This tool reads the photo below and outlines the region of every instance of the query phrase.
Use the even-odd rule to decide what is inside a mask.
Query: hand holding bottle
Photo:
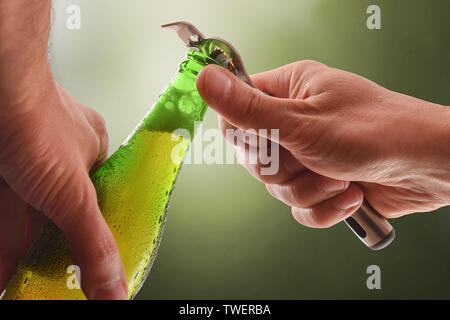
[[[357,75],[328,67],[320,63],[312,61],[300,61],[275,70],[255,75],[251,78],[260,90],[252,89],[229,72],[216,66],[207,66],[199,75],[197,82],[198,90],[206,102],[219,113],[219,125],[223,131],[235,126],[241,129],[280,129],[280,168],[277,174],[269,176],[260,174],[260,164],[244,164],[249,172],[264,183],[271,194],[291,207],[293,215],[298,222],[306,226],[320,228],[329,227],[352,215],[359,207],[365,197],[379,213],[388,218],[392,218],[415,212],[431,211],[450,203],[450,166],[448,161],[450,149],[445,142],[450,138],[450,110],[445,107],[393,92]],[[238,158],[246,151],[235,147]]]
[[[83,105],[57,84],[53,77],[47,58],[47,42],[49,27],[51,1],[15,1],[7,0],[0,3],[0,206],[0,293],[4,288],[9,278],[13,274],[32,239],[42,223],[42,219],[35,211],[41,211],[63,230],[70,244],[72,256],[81,269],[82,278],[81,285],[87,297],[101,299],[127,299],[127,287],[123,267],[115,241],[98,208],[95,189],[89,177],[90,168],[107,156],[108,140],[104,122],[100,115]],[[28,222],[26,216],[28,204],[36,209]]]
[[[0,156],[0,171],[3,181],[0,193],[2,209],[0,213],[0,270],[6,270],[0,276],[0,284],[2,290],[36,234],[43,220],[34,212],[27,224],[25,216],[28,204],[41,211],[58,225],[68,238],[75,263],[80,266],[82,274],[81,285],[86,295],[91,298],[104,299],[127,298],[126,280],[121,260],[113,237],[98,208],[95,189],[89,177],[89,169],[106,156],[108,140],[103,120],[97,113],[81,104],[52,80],[49,80],[46,97],[39,101],[33,101],[32,106],[16,105],[13,110],[1,109],[0,134],[2,138]]]

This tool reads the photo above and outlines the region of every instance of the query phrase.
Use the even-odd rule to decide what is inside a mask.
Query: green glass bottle
[[[99,207],[116,240],[125,269],[128,282],[129,298],[133,298],[144,282],[156,255],[165,221],[170,197],[185,153],[190,145],[194,132],[194,123],[203,119],[207,106],[198,93],[196,86],[196,78],[199,71],[206,65],[216,61],[201,53],[190,50],[187,60],[181,64],[179,72],[148,114],[126,141],[91,177],[97,191]],[[83,292],[68,285],[69,278],[68,267],[73,265],[64,234],[51,222],[47,221],[38,237],[7,286],[3,299],[85,299]],[[176,129],[184,129],[190,133],[190,137],[173,134]],[[173,156],[174,149],[178,153]]]

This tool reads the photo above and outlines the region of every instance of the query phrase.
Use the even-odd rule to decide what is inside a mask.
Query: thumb
[[[127,299],[127,282],[125,273],[118,249],[113,236],[101,213],[97,203],[96,191],[88,175],[83,172],[78,177],[74,177],[73,182],[70,186],[59,192],[58,196],[59,200],[47,211],[49,216],[64,233],[68,240],[73,261],[81,268],[81,288],[88,299],[111,300]]]
[[[244,130],[253,129],[280,129],[280,140],[282,140],[283,134],[287,135],[293,129],[294,121],[290,121],[293,117],[294,113],[298,113],[298,107],[303,103],[299,100],[283,99],[269,96],[258,90],[251,87],[239,79],[227,70],[219,66],[213,65],[209,65],[200,72],[197,79],[197,87],[200,94],[207,104],[221,115],[225,120],[238,127]]]

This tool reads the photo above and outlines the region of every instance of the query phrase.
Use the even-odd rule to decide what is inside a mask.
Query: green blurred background
[[[272,1],[252,0],[202,1],[162,0],[56,0],[50,55],[54,72],[61,84],[85,104],[100,112],[106,120],[111,140],[110,152],[115,150],[146,113],[155,100],[168,84],[187,51],[174,32],[160,30],[160,24],[181,20],[191,21],[205,34],[227,39],[240,51],[250,73],[260,72],[302,59],[312,59],[365,76],[390,89],[445,105],[450,105],[450,44],[448,40],[450,1],[396,0],[282,0]],[[290,213],[290,208],[270,197],[264,186],[256,181],[242,168],[236,165],[185,165],[177,182],[159,253],[149,277],[136,299],[269,299],[426,298],[450,298],[450,208],[445,208],[432,213],[413,215],[392,221],[398,237],[391,246],[380,252],[372,252],[363,245],[343,223],[327,230],[311,230],[296,224]],[[380,265],[382,275],[382,290],[369,291],[366,286],[366,268],[372,264]],[[371,31],[366,28],[366,8],[372,4],[380,5],[382,14],[382,29]],[[71,4],[79,4],[82,15],[81,30],[67,30],[66,25],[66,7]],[[205,120],[205,129],[218,126],[215,114],[210,109]]]

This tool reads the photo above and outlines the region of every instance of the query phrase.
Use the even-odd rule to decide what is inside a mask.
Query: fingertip
[[[66,233],[70,246],[71,255],[75,264],[79,266],[81,273],[80,285],[86,297],[91,300],[123,300],[128,298],[126,273],[123,265],[118,247],[112,233],[100,212],[97,206],[87,206],[85,211],[78,214],[76,223],[72,222],[65,225],[63,231]]]
[[[86,296],[89,300],[126,300],[128,297],[128,286],[124,267],[119,254],[111,252],[102,253],[98,254],[98,251],[93,251],[90,253],[81,253],[79,252],[74,254],[74,261],[79,264],[81,272],[81,286]],[[96,248],[101,250],[105,248]]]
[[[96,290],[93,297],[93,300],[128,300],[128,286],[125,278],[125,274],[123,271],[122,277],[117,280],[118,281],[113,281],[97,289]]]
[[[353,183],[351,183],[347,190],[315,206],[306,209],[293,207],[292,210],[292,214],[296,221],[301,224],[308,227],[322,229],[331,227],[351,216],[361,205],[364,199],[364,194],[360,187]]]
[[[308,208],[304,208],[292,207],[291,212],[293,217],[296,221],[298,223],[303,226],[312,228],[316,228],[316,222],[312,214],[312,209]]]
[[[336,208],[344,213],[348,213],[350,211],[354,212],[362,203],[364,199],[364,194],[360,187],[353,183],[351,183],[348,187],[346,191],[334,197],[333,202]],[[355,210],[349,210],[354,208]]]

